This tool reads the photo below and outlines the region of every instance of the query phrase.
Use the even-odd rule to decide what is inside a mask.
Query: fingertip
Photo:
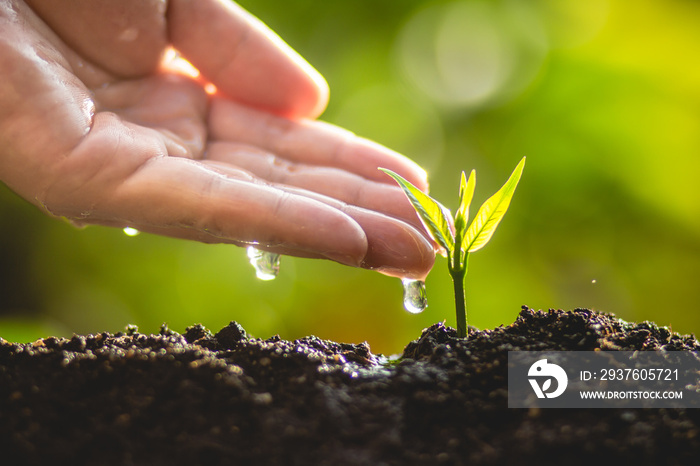
[[[426,170],[416,163],[414,163],[413,170],[416,182],[415,186],[424,192],[429,193],[430,188],[428,174]]]
[[[326,110],[330,96],[330,89],[328,83],[318,70],[317,70],[300,55],[288,45],[282,41],[281,46],[285,54],[296,66],[299,71],[298,81],[295,91],[290,93],[288,102],[276,109],[271,109],[273,112],[285,117],[293,119],[309,119],[313,120],[317,118]]]
[[[385,275],[402,278],[424,279],[432,269],[435,259],[434,247],[419,231],[409,225],[394,219],[387,219],[383,226],[365,225],[368,241],[368,250],[361,267],[377,271]]]
[[[182,0],[171,0],[168,10],[170,38],[175,48],[227,97],[245,105],[288,118],[316,118],[325,110],[329,97],[328,85],[321,75],[283,40],[261,21],[233,2],[225,2],[214,0],[200,0],[193,2]]]
[[[309,108],[301,117],[311,119],[316,119],[325,111],[328,105],[330,96],[330,88],[324,77],[314,68],[307,62],[305,62],[307,66],[305,70],[312,84],[315,96],[309,101],[314,103]]]
[[[358,254],[354,253],[346,253],[338,251],[333,251],[325,253],[324,257],[335,262],[345,265],[358,268],[361,267],[363,261],[366,254],[366,247],[363,252]]]
[[[379,267],[372,269],[384,275],[402,279],[408,279],[425,281],[434,264],[435,256],[434,254],[424,254],[418,261],[414,260],[407,262]]]

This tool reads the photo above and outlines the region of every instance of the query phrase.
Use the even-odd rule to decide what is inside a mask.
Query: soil
[[[455,330],[438,323],[424,330],[420,338],[408,344],[401,359],[393,361],[371,353],[367,344],[343,344],[309,337],[294,341],[251,339],[235,321],[215,334],[198,324],[179,334],[164,326],[159,335],[145,335],[130,327],[126,333],[75,336],[70,339],[48,338],[27,344],[13,344],[0,339],[0,462],[4,464],[202,464],[381,465],[426,464],[696,464],[700,454],[700,409],[507,409],[507,352],[517,350],[639,350],[700,351],[700,345],[693,336],[682,336],[648,322],[629,324],[610,315],[584,310],[542,312],[524,308],[512,325],[481,331],[472,328],[468,339],[457,339]]]

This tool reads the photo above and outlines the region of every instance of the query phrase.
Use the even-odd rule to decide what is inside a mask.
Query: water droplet
[[[130,227],[125,227],[123,230],[124,234],[130,237],[132,237],[136,236],[140,234],[140,231],[134,228]]]
[[[250,245],[247,249],[247,255],[251,264],[255,269],[257,278],[266,281],[275,279],[279,273],[280,255],[275,253],[260,250]]]
[[[414,314],[420,313],[426,309],[428,304],[427,301],[425,282],[418,280],[406,279],[402,279],[404,294],[404,306],[407,311]]]

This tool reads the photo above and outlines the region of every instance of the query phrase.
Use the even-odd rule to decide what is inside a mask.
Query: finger
[[[422,228],[417,228],[400,220],[375,211],[347,204],[337,199],[315,192],[289,186],[275,186],[293,195],[297,195],[322,202],[346,214],[352,218],[361,226],[367,238],[368,246],[366,255],[360,266],[364,268],[372,269],[389,276],[424,279],[432,268],[435,257],[434,244],[425,237]],[[224,174],[234,177],[241,176],[239,170],[227,164],[207,160],[203,163],[214,164]],[[282,249],[274,247],[269,247],[265,249],[284,254],[289,254]]]
[[[171,0],[168,9],[168,26],[170,38],[175,48],[226,96],[241,103],[269,112],[292,118],[315,118],[324,111],[328,98],[328,87],[322,77],[294,51],[262,23],[233,2],[213,0]]]
[[[218,238],[312,253],[349,265],[358,266],[366,255],[367,245],[365,235],[360,226],[347,215],[320,202],[301,196],[294,196],[270,186],[229,178],[196,162],[167,157],[150,163],[120,187],[112,205],[135,220],[135,224],[152,224],[180,229],[192,229]],[[151,205],[159,207],[157,211],[150,209]],[[179,186],[175,193],[172,186]]]
[[[290,162],[282,158],[250,146],[231,143],[217,142],[210,144],[206,155],[207,161],[224,163],[245,170],[270,183],[298,187],[340,200],[344,203],[387,214],[421,228],[421,222],[400,188],[396,186],[369,180],[341,169],[307,165]]]
[[[342,263],[376,271],[385,275],[402,278],[425,279],[434,264],[435,256],[432,246],[416,229],[396,219],[374,212],[352,206],[348,206],[334,200],[291,188],[283,189],[293,195],[315,199],[335,207],[355,220],[362,227],[367,239],[367,249],[364,259],[358,264],[349,264],[326,254],[322,254],[310,249],[304,250],[285,244],[255,244],[256,248],[280,254],[306,258],[335,260]],[[122,228],[126,226],[135,227],[140,231],[184,239],[188,239],[208,243],[229,243],[244,247],[251,244],[214,235],[212,231],[202,231],[190,228],[176,228],[123,222],[99,223]]]
[[[392,183],[391,179],[377,169],[379,167],[388,168],[398,173],[421,189],[427,190],[428,186],[426,172],[410,159],[376,143],[356,136],[350,132],[326,123],[308,120],[296,121],[263,113],[257,110],[245,107],[224,99],[214,98],[211,103],[209,121],[212,139],[235,142],[257,147],[265,151],[273,153],[290,161],[309,165],[335,167],[361,176],[367,179],[387,183]]]

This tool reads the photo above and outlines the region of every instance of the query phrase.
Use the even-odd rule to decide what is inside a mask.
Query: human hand
[[[208,242],[248,244],[287,255],[331,259],[344,264],[374,269],[389,275],[423,278],[434,262],[434,246],[423,236],[419,221],[400,189],[376,167],[388,167],[423,189],[427,188],[425,173],[411,161],[383,147],[315,119],[325,108],[328,94],[324,79],[264,26],[234,4],[212,0],[184,1],[141,1],[79,0],[57,4],[50,0],[10,1],[0,6],[0,179],[21,196],[53,215],[65,217],[76,224],[101,224]],[[177,71],[177,62],[164,62],[163,55],[172,46],[202,73],[197,79]],[[208,83],[215,85],[215,91],[205,92]]]

